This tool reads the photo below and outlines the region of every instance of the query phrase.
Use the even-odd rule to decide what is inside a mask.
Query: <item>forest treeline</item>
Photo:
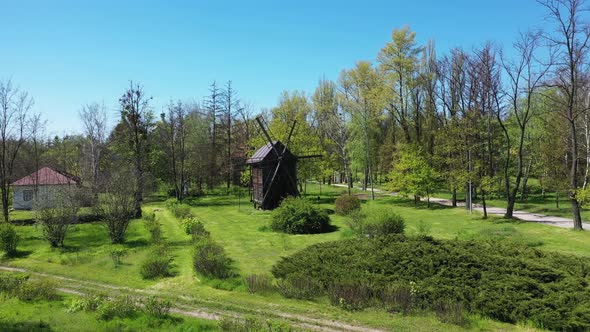
[[[228,191],[234,186],[248,186],[249,177],[245,162],[250,153],[267,142],[254,119],[258,112],[264,118],[274,139],[285,140],[292,124],[298,122],[289,147],[296,156],[320,151],[324,156],[320,161],[299,163],[299,183],[312,179],[327,182],[338,179],[351,185],[357,181],[374,196],[373,188],[378,183],[419,198],[428,196],[438,189],[450,190],[455,204],[459,193],[469,190],[485,204],[487,198],[501,196],[507,200],[506,218],[511,218],[517,198],[526,197],[528,179],[538,179],[543,191],[563,192],[571,203],[574,228],[582,229],[580,209],[590,195],[590,62],[588,57],[590,27],[585,19],[587,2],[580,0],[542,0],[538,5],[545,8],[547,17],[538,19],[545,29],[518,33],[512,46],[504,48],[492,41],[484,41],[470,49],[456,48],[442,54],[437,53],[434,41],[421,45],[409,26],[393,30],[390,41],[377,51],[374,61],[358,61],[354,67],[342,70],[337,80],[321,79],[312,94],[299,91],[283,92],[275,108],[257,112],[240,98],[231,81],[223,85],[211,84],[208,95],[199,102],[171,101],[160,113],[154,109],[152,100],[142,86],[132,82],[119,98],[119,119],[112,130],[107,125],[107,108],[101,103],[91,103],[80,108],[80,116],[84,130],[83,134],[46,137],[43,116],[32,112],[33,99],[10,81],[0,81],[0,188],[5,217],[7,221],[11,181],[49,164],[78,176],[97,193],[105,191],[113,181],[127,181],[134,190],[135,212],[139,216],[144,193],[162,184],[179,199],[223,185]]]

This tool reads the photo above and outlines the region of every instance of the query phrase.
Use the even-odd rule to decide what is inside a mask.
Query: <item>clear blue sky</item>
[[[80,132],[81,128],[77,113],[81,104],[103,100],[109,109],[113,123],[116,119],[117,101],[130,80],[139,81],[153,98],[154,111],[158,114],[170,99],[203,99],[212,80],[222,83],[232,80],[242,99],[252,102],[256,110],[274,106],[282,90],[302,90],[311,93],[322,76],[335,80],[341,70],[352,67],[359,60],[374,60],[379,50],[391,37],[391,30],[408,24],[416,33],[420,44],[434,38],[439,55],[454,47],[472,48],[492,39],[508,48],[519,31],[544,24],[544,10],[533,0],[503,0],[353,1],[122,1],[0,0],[0,79],[10,78],[35,98],[35,110],[46,115],[49,133]]]

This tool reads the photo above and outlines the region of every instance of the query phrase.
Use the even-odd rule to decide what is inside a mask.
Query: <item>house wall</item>
[[[53,206],[55,203],[55,198],[63,195],[66,201],[71,197],[73,198],[80,190],[78,186],[74,185],[46,185],[42,186],[38,186],[37,197],[34,194],[34,186],[13,186],[13,209],[18,210],[32,210],[36,203],[42,203],[49,207]],[[26,199],[30,197],[32,199]],[[28,195],[33,195],[32,197]]]

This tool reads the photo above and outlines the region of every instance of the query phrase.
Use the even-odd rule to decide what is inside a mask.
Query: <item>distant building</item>
[[[33,209],[34,205],[37,200],[42,199],[45,206],[53,204],[56,200],[56,196],[63,195],[74,197],[78,191],[81,183],[79,178],[65,172],[49,167],[44,167],[36,172],[26,176],[12,183],[13,193],[13,209],[18,210],[29,210]]]

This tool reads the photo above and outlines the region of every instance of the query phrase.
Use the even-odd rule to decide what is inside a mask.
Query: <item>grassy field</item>
[[[434,331],[444,330],[455,331],[459,327],[441,323],[432,315],[424,313],[406,316],[371,309],[359,312],[350,312],[331,306],[326,297],[315,301],[302,301],[286,299],[275,293],[264,296],[249,294],[239,278],[221,282],[204,278],[196,274],[192,267],[192,247],[189,236],[184,233],[177,219],[167,210],[165,201],[157,196],[143,208],[146,213],[155,212],[163,228],[163,233],[174,259],[173,277],[156,280],[143,280],[139,272],[141,262],[152,253],[148,233],[140,219],[131,223],[126,242],[122,247],[126,250],[122,266],[115,267],[110,256],[112,248],[102,225],[95,223],[74,225],[65,241],[65,248],[52,249],[42,237],[41,230],[33,226],[18,226],[17,229],[22,239],[18,257],[10,259],[4,258],[0,264],[24,268],[29,270],[158,292],[165,297],[189,296],[191,304],[265,317],[279,316],[283,313],[343,321],[388,329]],[[224,247],[241,276],[252,274],[269,274],[271,268],[279,259],[315,243],[340,239],[353,236],[343,217],[332,214],[331,219],[337,230],[331,233],[312,235],[286,235],[268,231],[266,226],[270,219],[270,212],[254,210],[244,197],[215,195],[187,200],[192,212],[203,220],[213,239]],[[477,214],[469,215],[466,211],[433,205],[429,210],[424,204],[415,208],[412,202],[398,197],[379,197],[376,201],[363,203],[388,205],[405,218],[408,234],[426,233],[438,238],[502,238],[522,242],[540,249],[590,257],[590,233],[573,231],[532,223],[507,222],[496,218],[484,220]],[[346,189],[322,186],[322,195],[318,185],[308,184],[307,196],[323,208],[333,209],[333,200]],[[499,323],[478,317],[471,317],[470,330],[533,330],[526,327]],[[39,303],[39,312],[55,312],[56,320],[61,315],[67,316],[57,304]],[[16,313],[7,306],[0,306],[0,316],[15,318]],[[100,330],[108,329],[107,325],[96,328]],[[19,321],[29,321],[23,315]]]

